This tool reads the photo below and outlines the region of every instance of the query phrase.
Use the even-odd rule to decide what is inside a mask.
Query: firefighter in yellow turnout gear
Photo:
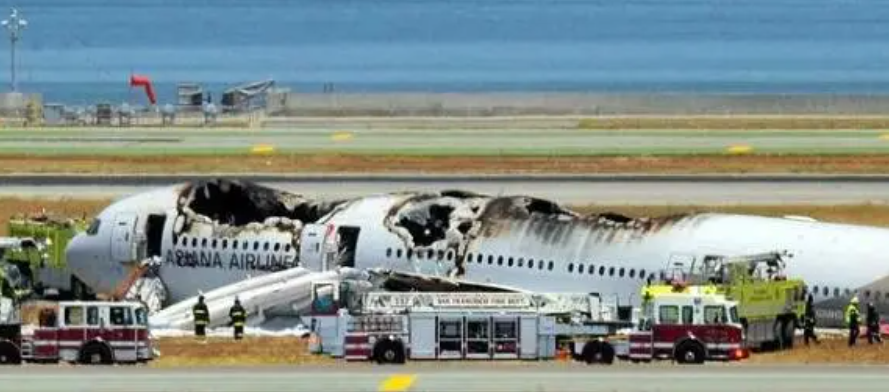
[[[849,329],[848,345],[851,347],[855,345],[860,332],[860,311],[858,305],[858,300],[857,296],[853,296],[845,311],[845,322]]]
[[[246,311],[241,305],[238,298],[236,298],[233,305],[230,310],[230,317],[234,332],[234,340],[241,340],[243,336],[244,327],[246,319]]]
[[[208,308],[204,302],[204,296],[200,295],[197,302],[192,309],[192,316],[193,314],[195,333],[196,337],[203,339],[206,334],[206,328],[210,321]]]

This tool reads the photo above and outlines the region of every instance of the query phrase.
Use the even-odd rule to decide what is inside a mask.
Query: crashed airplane
[[[144,274],[153,277],[154,287],[163,291],[159,305],[173,304],[196,295],[253,277],[300,266],[316,272],[346,267],[383,273],[387,290],[438,290],[568,292],[593,292],[638,301],[638,292],[648,277],[676,263],[702,259],[709,255],[733,256],[784,250],[794,254],[786,272],[805,279],[820,308],[830,310],[825,317],[841,319],[841,308],[853,293],[882,307],[889,303],[888,263],[883,259],[889,252],[889,229],[817,222],[811,220],[708,213],[684,214],[660,217],[632,218],[614,214],[582,215],[545,200],[527,196],[496,197],[463,191],[389,193],[344,200],[318,201],[247,182],[219,179],[156,189],[114,202],[97,216],[88,231],[75,237],[67,248],[67,258],[79,281],[97,292],[111,292],[130,276],[138,261],[148,258],[156,260]]]

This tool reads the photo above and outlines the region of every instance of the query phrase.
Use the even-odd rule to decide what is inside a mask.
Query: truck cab
[[[725,296],[706,292],[701,288],[699,292],[686,292],[663,294],[648,297],[643,301],[639,324],[629,335],[629,359],[633,361],[646,361],[669,359],[681,363],[702,363],[708,360],[739,360],[748,357],[744,344],[744,335],[738,312],[737,302],[728,300]]]

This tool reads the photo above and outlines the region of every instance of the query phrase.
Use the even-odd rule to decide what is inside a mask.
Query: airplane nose
[[[101,268],[102,258],[98,251],[102,248],[82,232],[81,233],[76,235],[71,239],[66,247],[65,254],[65,260],[73,275],[81,282],[96,292],[104,291],[105,287],[102,287],[103,280],[102,277],[104,268]],[[72,291],[78,288],[71,287]]]

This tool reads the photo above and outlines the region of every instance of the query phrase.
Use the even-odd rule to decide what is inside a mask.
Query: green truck
[[[9,238],[29,238],[39,241],[43,244],[39,251],[31,247],[10,247],[6,249],[0,262],[7,274],[14,268],[28,287],[40,296],[86,298],[90,294],[83,284],[73,276],[65,261],[65,249],[72,238],[78,233],[85,230],[88,224],[85,220],[66,220],[49,218],[44,215],[34,217],[14,217],[7,222],[7,230]]]

